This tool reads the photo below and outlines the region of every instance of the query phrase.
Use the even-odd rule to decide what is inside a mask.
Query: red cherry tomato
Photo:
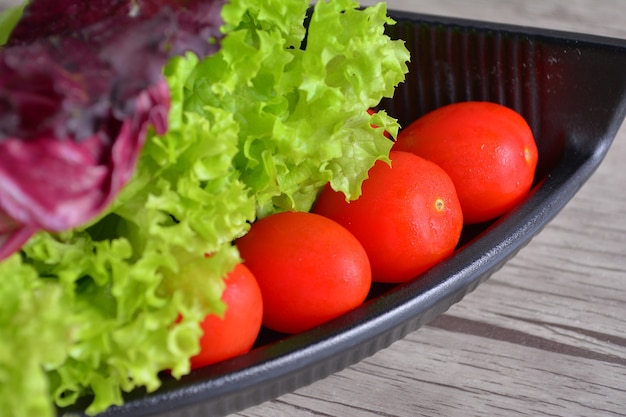
[[[395,150],[412,152],[441,166],[451,177],[456,187],[461,203],[466,224],[479,223],[493,219],[505,213],[522,200],[532,185],[538,159],[538,152],[531,129],[523,117],[513,110],[495,103],[485,102],[461,102],[440,108],[418,119],[401,132],[393,148]]]
[[[256,277],[262,292],[264,308],[263,324],[268,328],[282,333],[298,333],[312,328],[338,316],[358,306],[365,300],[371,285],[371,274],[368,258],[363,248],[354,236],[337,223],[316,214],[299,212],[283,212],[266,217],[254,223],[249,232],[236,242],[244,262]]]
[[[222,295],[222,300],[226,305],[226,310],[224,316],[208,315],[201,324],[204,333],[200,340],[200,353],[191,358],[191,368],[195,369],[246,353],[251,349],[260,331],[262,320],[263,309],[261,292],[255,278],[248,268],[242,264],[238,264],[225,280],[226,287]]]
[[[448,256],[453,252],[459,240],[463,223],[461,209],[454,186],[446,173],[435,164],[413,154],[404,152],[390,152],[392,167],[380,160],[375,164],[362,186],[362,195],[356,200],[346,203],[344,195],[327,187],[320,195],[314,207],[314,212],[330,218],[343,225],[355,235],[364,247],[369,257],[374,281],[395,283],[410,280]]]

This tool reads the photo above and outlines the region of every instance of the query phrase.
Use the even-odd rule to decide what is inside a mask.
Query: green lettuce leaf
[[[19,21],[28,2],[26,1],[21,4],[16,6],[11,7],[0,13],[0,46],[4,45],[7,41],[11,33]]]
[[[32,267],[23,263],[17,255],[0,263],[0,277],[2,281],[0,288],[0,349],[0,409],[3,415],[28,416],[52,416],[54,411],[50,398],[50,384],[46,370],[58,367],[64,360],[71,341],[67,336],[72,324],[71,317],[66,316],[63,306],[66,301],[62,290],[55,282],[40,278],[39,273]]]
[[[319,2],[315,5],[308,32],[303,25],[308,6],[307,2],[266,0],[238,0],[225,5],[223,15],[229,31],[221,51],[202,61],[190,77],[187,85],[191,92],[185,99],[185,108],[203,115],[207,106],[228,110],[240,128],[238,141],[239,151],[234,160],[235,167],[241,174],[241,179],[257,198],[257,215],[262,216],[281,210],[309,211],[322,185],[330,182],[334,189],[344,192],[347,198],[357,198],[360,194],[361,183],[376,160],[386,160],[392,143],[383,135],[384,129],[396,136],[398,127],[394,120],[381,113],[376,116],[379,128],[374,130],[367,108],[376,106],[383,97],[391,97],[397,84],[403,81],[409,55],[402,41],[393,41],[384,34],[384,25],[394,23],[387,16],[384,2],[361,11],[357,9],[359,3],[349,0]]]

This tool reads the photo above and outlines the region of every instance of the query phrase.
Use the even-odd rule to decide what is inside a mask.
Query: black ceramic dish
[[[524,202],[510,213],[492,223],[468,230],[456,254],[410,283],[400,286],[378,288],[367,303],[350,313],[311,331],[290,337],[265,333],[254,350],[244,356],[196,371],[179,381],[165,378],[162,388],[151,394],[135,391],[127,395],[125,406],[112,408],[101,415],[111,417],[169,416],[214,416],[225,415],[271,399],[323,378],[363,359],[422,326],[460,300],[500,268],[525,245],[562,209],[600,164],[626,114],[626,41],[591,36],[397,12],[390,12],[398,23],[388,29],[391,37],[404,39],[412,54],[410,74],[393,99],[381,105],[404,125],[426,112],[450,102],[480,100],[499,102],[518,111],[526,117],[535,134],[540,154],[535,186]],[[80,415],[80,410],[59,410],[59,416]]]

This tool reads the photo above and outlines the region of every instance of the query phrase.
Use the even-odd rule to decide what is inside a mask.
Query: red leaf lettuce
[[[32,0],[0,53],[0,260],[15,252],[38,230],[58,232],[84,224],[98,215],[112,200],[131,177],[150,125],[160,134],[167,130],[167,116],[170,104],[169,91],[162,75],[162,68],[170,57],[190,51],[202,57],[218,51],[222,22],[220,13],[224,0]]]

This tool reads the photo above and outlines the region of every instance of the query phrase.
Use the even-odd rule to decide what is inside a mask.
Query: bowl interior
[[[493,101],[510,107],[521,113],[529,123],[537,140],[540,158],[537,175],[538,182],[555,169],[568,147],[575,147],[582,152],[592,152],[607,136],[611,138],[623,120],[626,83],[626,59],[623,41],[583,35],[565,34],[544,30],[534,30],[498,25],[401,13],[396,17],[398,24],[388,29],[392,37],[405,40],[413,55],[407,82],[399,87],[393,100],[385,100],[382,106],[405,126],[420,115],[448,103],[471,100]]]

